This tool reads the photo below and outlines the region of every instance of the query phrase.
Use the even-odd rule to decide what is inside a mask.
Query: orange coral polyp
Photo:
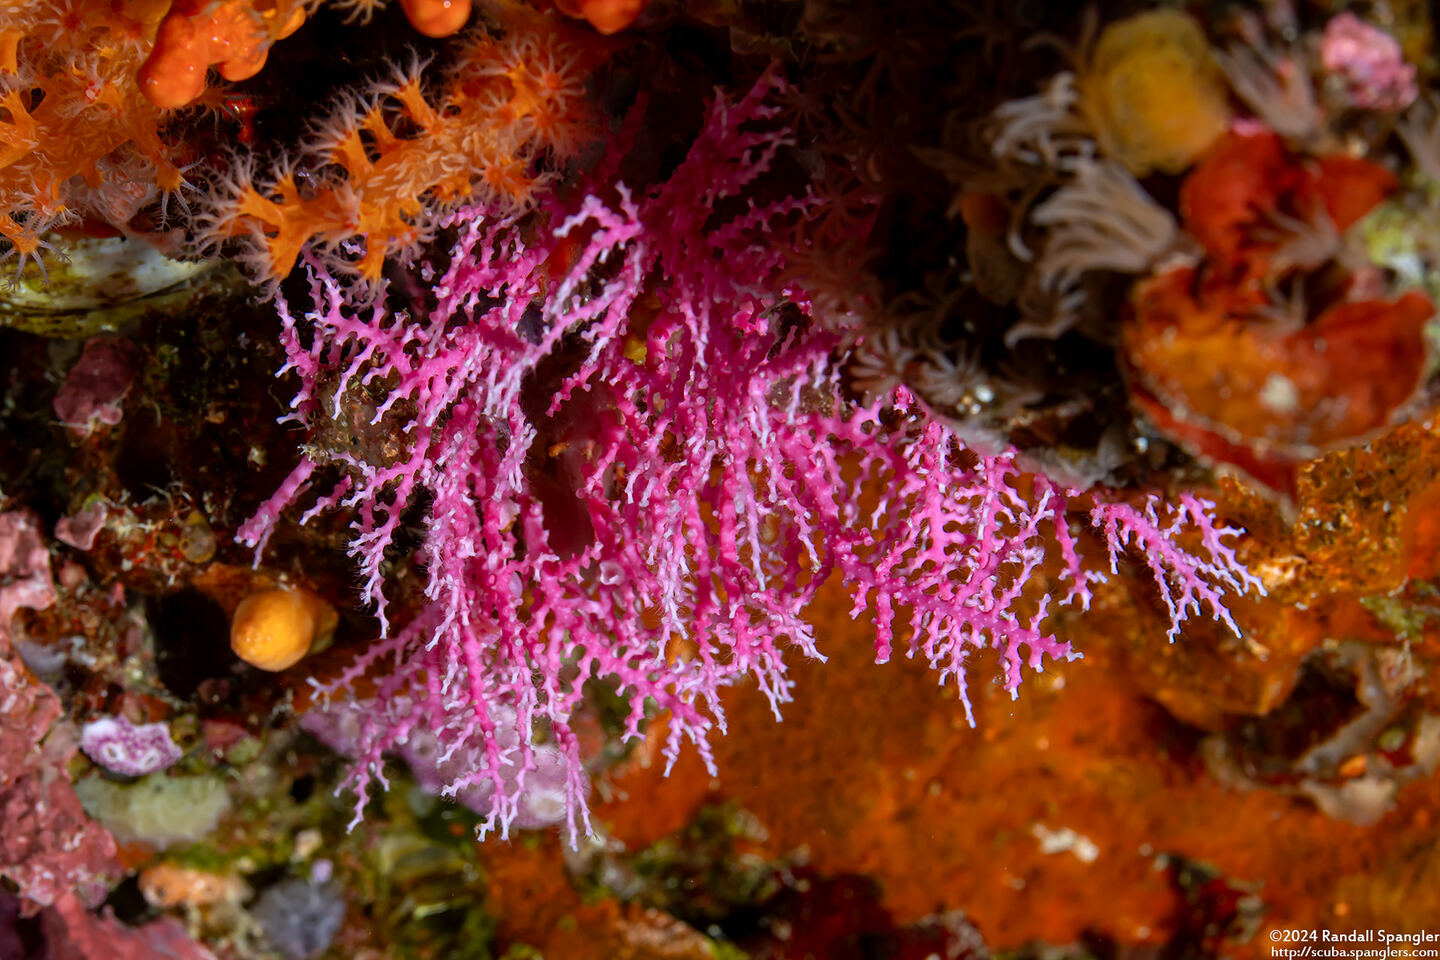
[[[239,81],[256,75],[266,62],[270,44],[293,33],[306,20],[303,3],[282,1],[262,12],[246,0],[227,0],[212,7],[177,3],[161,23],[152,52],[136,77],[146,98],[162,109],[174,109],[191,103],[204,93],[206,70],[213,64],[226,80]]]
[[[69,0],[65,3],[20,4],[15,17],[0,26],[0,74],[10,80],[0,92],[0,221],[26,225],[16,251],[28,260],[35,257],[38,236],[50,225],[80,214],[123,228],[158,185],[170,195],[187,186],[180,168],[185,147],[160,133],[165,118],[136,80],[171,5],[171,0]],[[77,197],[84,197],[90,208],[79,212],[68,206]],[[172,74],[164,79],[175,97],[174,84],[188,82]],[[203,85],[203,75],[187,81]],[[0,230],[8,236],[19,227]]]
[[[450,203],[479,193],[504,206],[519,206],[527,200],[538,178],[532,162],[544,151],[558,157],[573,154],[584,137],[595,129],[584,87],[585,54],[563,41],[564,26],[525,7],[499,11],[508,29],[502,41],[486,36],[466,41],[438,99],[423,92],[417,67],[375,88],[373,95],[348,101],[313,128],[307,161],[333,165],[333,174],[301,193],[287,172],[268,183],[254,183],[251,170],[237,171],[212,200],[207,231],[212,242],[247,236],[255,245],[251,258],[271,280],[287,276],[307,243],[329,259],[331,268],[367,282],[380,280],[386,255],[414,244],[420,233],[415,224],[427,203]],[[402,133],[393,128],[398,114],[406,118]]]
[[[432,38],[448,37],[458,32],[468,21],[472,8],[471,0],[401,0],[401,7],[410,23],[419,33]]]
[[[630,26],[644,10],[649,0],[557,0],[556,5],[566,15],[587,20],[600,34],[611,35]]]
[[[306,655],[317,640],[332,632],[338,619],[333,607],[317,595],[301,589],[272,588],[250,594],[238,605],[232,619],[231,646],[238,657],[258,669],[277,672],[291,667]]]

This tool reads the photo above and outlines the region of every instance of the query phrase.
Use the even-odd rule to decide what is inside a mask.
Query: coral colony
[[[565,795],[571,831],[586,818],[584,767],[570,719],[590,677],[612,681],[630,706],[624,736],[637,738],[649,704],[669,713],[668,764],[690,739],[712,767],[707,737],[725,724],[719,689],[748,676],[776,710],[790,698],[784,654],[822,655],[804,611],[820,584],[838,574],[853,592],[855,616],[874,605],[877,660],[889,660],[896,607],[909,611],[909,647],[964,690],[966,656],[985,645],[1001,651],[1007,690],[1017,692],[1023,667],[1078,655],[1042,628],[1050,598],[1023,596],[1052,541],[1073,601],[1087,605],[1091,580],[1074,549],[1063,488],[1037,475],[1029,498],[1018,491],[1013,454],[972,457],[951,431],[920,416],[904,386],[867,407],[840,399],[837,366],[849,331],[787,321],[813,312],[805,290],[783,284],[781,255],[764,240],[792,222],[819,215],[814,196],[746,203],[733,218],[716,222],[717,208],[763,177],[791,134],[774,122],[777,79],[766,76],[738,101],[716,96],[698,138],[668,180],[638,195],[609,173],[629,149],[630,123],[573,201],[546,200],[549,236],[526,241],[513,218],[487,204],[463,206],[440,222],[461,235],[443,275],[425,263],[437,303],[424,320],[353,301],[323,262],[311,261],[311,308],[302,321],[280,300],[288,365],[303,384],[291,405],[298,420],[340,419],[377,379],[389,388],[363,428],[396,423],[409,449],[392,461],[342,454],[346,475],[307,512],[356,507],[352,549],[385,634],[325,691],[337,695],[379,663],[392,662],[353,747],[361,808],[387,754],[421,730],[437,731],[442,748],[476,760],[443,786],[452,797],[478,785],[495,792],[484,830],[509,831],[538,762],[530,732],[543,719],[569,770]],[[1205,608],[1237,631],[1223,603],[1225,590],[1264,589],[1236,560],[1205,502],[1186,496],[1172,521],[1120,504],[1097,504],[1092,515],[1115,558],[1130,538],[1140,541],[1172,617],[1171,640],[1190,611]],[[426,602],[409,623],[390,629],[382,566],[405,512],[423,491],[429,495],[423,554]],[[323,462],[308,455],[239,535],[258,548]],[[576,356],[549,398],[525,400],[525,386],[565,348]],[[546,496],[532,471],[547,459],[579,503]],[[1174,543],[1187,522],[1201,534],[1198,558]],[[651,294],[643,336],[627,323],[644,293]],[[784,308],[759,293],[771,284],[783,291]],[[861,494],[867,487],[884,491],[872,505]]]
[[[1439,498],[1426,457],[1437,391],[1434,298],[1440,290],[1440,115],[1430,14],[1329,3],[1199,12],[1173,4],[1098,5],[1041,25],[1003,4],[522,0],[0,0],[0,417],[0,955],[7,957],[490,957],[489,888],[453,839],[560,829],[567,870],[639,913],[670,911],[711,957],[723,903],[777,931],[829,908],[776,894],[801,865],[775,856],[765,898],[681,903],[635,886],[669,868],[618,867],[605,812],[655,757],[669,777],[691,751],[723,790],[722,739],[753,698],[781,721],[808,661],[835,655],[850,619],[884,665],[898,647],[951,692],[955,737],[1008,721],[986,710],[991,679],[1014,700],[1028,675],[1132,669],[1144,689],[1217,784],[1271,793],[1353,824],[1379,823],[1406,784],[1440,767],[1440,723],[1423,698]],[[1185,916],[1167,950],[1214,956],[1259,928],[1246,898],[1194,865],[1174,870]],[[936,956],[985,955],[960,899],[893,935]],[[1074,829],[1024,820],[1000,829],[1099,869],[1117,854]],[[1327,682],[1336,721],[1276,707]],[[121,918],[125,898],[102,899],[130,872],[147,906]],[[1238,670],[1196,693],[1182,663]],[[841,956],[820,940],[796,955],[755,940],[755,956]],[[1161,944],[1149,921],[1134,920],[1115,942]],[[1361,620],[1392,633],[1357,647]],[[1007,926],[1006,946],[1043,936]]]

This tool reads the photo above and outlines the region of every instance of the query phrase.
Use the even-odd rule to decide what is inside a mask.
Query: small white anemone
[[[1153,200],[1128,170],[1113,161],[1077,161],[1075,181],[1061,188],[1034,209],[1032,222],[1051,228],[1037,266],[1043,288],[1054,291],[1073,291],[1085,272],[1099,270],[1133,274],[1144,273],[1174,248],[1180,231],[1172,214]]]

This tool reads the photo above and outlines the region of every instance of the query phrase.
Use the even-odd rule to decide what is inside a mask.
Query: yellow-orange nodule
[[[315,642],[333,632],[339,617],[334,608],[322,598],[308,590],[289,588],[270,588],[250,594],[236,608],[231,625],[231,646],[238,657],[253,666],[266,671],[282,671],[294,665],[308,653]]]
[[[472,7],[471,0],[401,0],[402,9],[414,28],[423,35],[433,38],[443,38],[454,34],[464,27],[470,16]]]

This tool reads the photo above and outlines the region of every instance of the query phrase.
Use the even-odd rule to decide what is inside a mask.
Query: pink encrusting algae
[[[292,475],[239,533],[260,555],[284,508],[299,499],[316,473],[339,467],[344,477],[300,518],[343,507],[355,509],[352,549],[385,634],[323,691],[339,697],[370,676],[377,687],[351,746],[358,816],[387,753],[400,754],[419,731],[438,737],[442,758],[469,753],[475,762],[443,787],[448,796],[494,790],[483,832],[522,824],[526,783],[556,751],[564,759],[566,819],[572,840],[588,825],[586,776],[572,719],[591,679],[611,683],[629,705],[624,734],[635,738],[653,708],[670,714],[664,755],[672,765],[688,738],[714,770],[707,737],[726,728],[720,688],[751,677],[776,711],[791,697],[785,653],[822,657],[805,608],[832,575],[850,586],[854,616],[873,609],[878,662],[890,657],[897,614],[909,620],[908,648],[964,689],[967,655],[986,646],[999,651],[1012,695],[1028,667],[1079,655],[1044,629],[1051,575],[1070,582],[1065,602],[1088,606],[1100,572],[1083,568],[1066,509],[1073,492],[1016,468],[1013,453],[978,457],[900,387],[866,407],[845,399],[839,371],[855,334],[812,316],[807,292],[782,280],[789,262],[775,235],[823,209],[813,194],[763,202],[745,196],[791,141],[768,98],[785,84],[768,74],[736,102],[717,95],[691,151],[665,182],[635,193],[615,177],[644,111],[643,100],[581,191],[542,199],[537,230],[473,204],[447,215],[460,237],[443,274],[425,267],[435,306],[417,316],[390,313],[373,299],[353,305],[337,279],[310,260],[312,306],[301,320],[280,300],[288,364],[301,383],[291,417],[314,425],[366,400],[364,388],[386,387],[370,423],[406,418],[404,452],[382,457],[309,445]],[[1099,505],[1092,517],[1118,555],[1128,535],[1145,543],[1176,623],[1200,600],[1232,627],[1220,591],[1260,585],[1240,565],[1204,503],[1187,499],[1165,528],[1157,512]],[[385,556],[414,506],[424,504],[425,602],[416,616],[392,631],[383,588]],[[1181,527],[1198,528],[1201,558],[1173,543]]]
[[[22,609],[39,610],[52,606],[58,595],[51,577],[49,554],[36,516],[24,511],[0,512],[0,824],[0,874],[17,890],[23,915],[76,899],[91,904],[103,899],[116,854],[115,840],[104,828],[86,818],[65,766],[74,752],[73,736],[49,736],[64,712],[57,693],[32,675],[14,649],[17,612]]]

